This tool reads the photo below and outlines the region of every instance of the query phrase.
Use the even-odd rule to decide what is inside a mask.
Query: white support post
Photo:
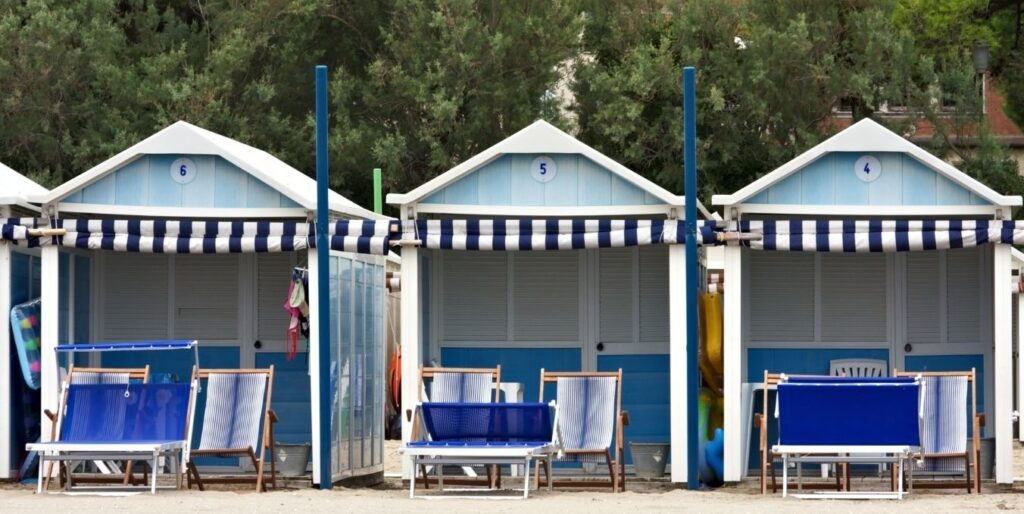
[[[1021,316],[1024,316],[1024,293],[1019,293],[1015,295],[1014,307],[1017,313],[1017,351],[1018,357],[1017,362],[1018,366],[1017,375],[1017,391],[1018,433],[1019,441],[1024,443],[1024,323]]]
[[[309,327],[310,331],[308,349],[310,388],[312,455],[313,485],[320,484],[320,429],[319,364],[320,339],[318,317],[319,294],[318,287],[318,261],[315,249],[309,249],[308,254],[308,282],[310,286],[308,290],[309,300]]]
[[[409,413],[413,411],[419,399],[418,386],[419,365],[421,361],[420,348],[421,333],[420,329],[419,252],[416,246],[403,246],[401,256],[401,360],[402,364],[401,375],[401,404],[402,434],[403,444],[410,440],[412,429]],[[409,461],[403,458],[402,465],[402,479],[414,480],[414,470]]]
[[[59,340],[59,292],[60,288],[59,277],[59,248],[54,245],[42,246],[41,253],[41,349],[40,355],[41,365],[41,406],[40,419],[41,434],[46,438],[51,432],[51,421],[42,411],[47,409],[56,412],[59,404],[58,362],[55,348]]]
[[[12,450],[9,446],[11,439],[11,381],[12,371],[9,348],[11,348],[10,333],[7,320],[11,309],[11,244],[0,242],[0,378],[0,402],[0,420],[0,478],[5,479],[11,478],[11,466],[10,457]],[[1,213],[5,218],[8,213]]]
[[[993,422],[995,431],[995,472],[996,482],[1002,484],[1013,484],[1013,440],[1012,436],[1013,424],[1012,416],[1013,404],[1013,354],[1011,329],[1012,325],[1010,278],[1011,274],[1011,246],[1000,244],[994,246],[993,283],[993,305],[994,379],[995,385]]]
[[[669,308],[670,332],[669,341],[670,363],[671,463],[671,481],[677,483],[684,483],[688,480],[687,473],[688,452],[687,445],[687,367],[686,266],[685,246],[680,244],[669,245]]]
[[[741,396],[743,367],[742,328],[742,293],[743,289],[742,264],[742,249],[738,246],[725,246],[724,251],[724,269],[725,291],[723,301],[723,365],[724,369],[723,390],[725,401],[724,424],[724,482],[737,482],[741,480],[745,474],[747,462],[742,462],[744,453],[742,445],[747,443],[742,437],[744,423],[750,423],[750,419],[743,419]]]

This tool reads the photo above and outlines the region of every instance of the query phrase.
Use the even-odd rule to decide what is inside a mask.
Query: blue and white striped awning
[[[1024,244],[1024,223],[1010,220],[955,220],[794,220],[742,221],[730,224],[730,230],[739,229],[739,233],[761,235],[760,239],[746,240],[741,243],[757,250],[831,252],[898,252],[936,250],[973,247],[985,244]]]
[[[685,242],[685,222],[680,220],[661,220],[639,219],[616,220],[606,219],[595,220],[575,219],[498,219],[494,220],[421,220],[403,223],[403,240],[417,240],[427,249],[483,250],[507,251],[520,250],[562,250],[637,246],[657,244],[681,244]],[[698,244],[715,244],[715,221],[698,221]]]
[[[7,220],[0,231],[0,237],[17,243],[24,242],[30,247],[50,244],[83,249],[149,253],[193,253],[198,254],[287,252],[316,248],[315,225],[303,222],[140,220],[90,220],[56,219],[47,225],[35,219],[16,218]],[[391,234],[391,220],[338,220],[330,224],[331,249],[339,251],[383,255],[389,251]],[[49,237],[33,236],[31,229],[40,227],[64,229],[64,235]]]

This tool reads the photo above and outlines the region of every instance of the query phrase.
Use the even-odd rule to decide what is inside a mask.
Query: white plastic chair
[[[863,359],[854,358],[850,359],[841,359],[831,360],[829,374],[831,376],[868,377],[883,377],[888,376],[887,369],[887,361],[879,359]],[[828,478],[832,464],[821,464],[822,478]],[[879,464],[879,473],[885,472],[885,464]]]

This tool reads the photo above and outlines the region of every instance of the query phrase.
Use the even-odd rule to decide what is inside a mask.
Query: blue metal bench
[[[784,377],[778,385],[777,415],[779,427],[779,444],[772,447],[783,459],[783,497],[788,495],[788,468],[790,462],[797,463],[798,487],[802,462],[849,462],[891,462],[897,466],[899,477],[897,490],[881,492],[824,492],[813,495],[794,495],[798,497],[833,498],[878,498],[903,499],[903,474],[910,459],[921,452],[921,382],[915,377],[872,378],[852,377]]]
[[[142,460],[152,462],[151,492],[156,493],[160,457],[176,458],[177,488],[181,487],[183,465],[188,462],[189,436],[195,401],[196,383],[194,379],[190,384],[131,383],[127,384],[71,384],[65,386],[65,398],[57,418],[59,441],[27,444],[27,450],[38,452],[40,478],[37,492],[42,492],[44,466],[47,461],[117,460]],[[73,489],[70,473],[65,488]]]
[[[557,411],[553,404],[535,403],[422,403],[417,407],[416,420],[423,430],[420,438],[407,442],[399,452],[411,458],[413,470],[422,465],[433,465],[437,471],[439,489],[443,490],[443,465],[525,465],[523,498],[527,498],[529,490],[529,468],[533,460],[540,459],[545,461],[550,475],[550,457],[559,451],[560,445],[556,431]],[[415,498],[415,474],[410,481],[410,498]]]

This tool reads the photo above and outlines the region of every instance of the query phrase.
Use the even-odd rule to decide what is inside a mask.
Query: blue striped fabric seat
[[[968,428],[967,409],[968,377],[964,376],[925,376],[924,380],[926,385],[925,390],[923,437],[924,454],[966,453]],[[925,470],[931,471],[963,473],[965,469],[964,458],[954,457],[952,458],[926,458],[924,466]]]
[[[267,390],[267,378],[265,374],[242,373],[235,374],[217,373],[209,376],[206,388],[207,397],[200,440],[197,449],[251,449],[256,452],[259,448],[260,431],[265,413],[265,397]]]
[[[190,384],[71,384],[68,388],[65,413],[61,424],[60,443],[93,443],[98,444],[176,442],[185,440],[190,394]]]
[[[612,444],[616,421],[616,403],[617,381],[616,377],[558,377],[557,382],[556,402],[559,406],[559,418],[558,423],[564,449],[569,450],[608,450]],[[578,454],[568,453],[559,460],[578,462],[605,462],[606,458],[603,453],[590,453]]]

